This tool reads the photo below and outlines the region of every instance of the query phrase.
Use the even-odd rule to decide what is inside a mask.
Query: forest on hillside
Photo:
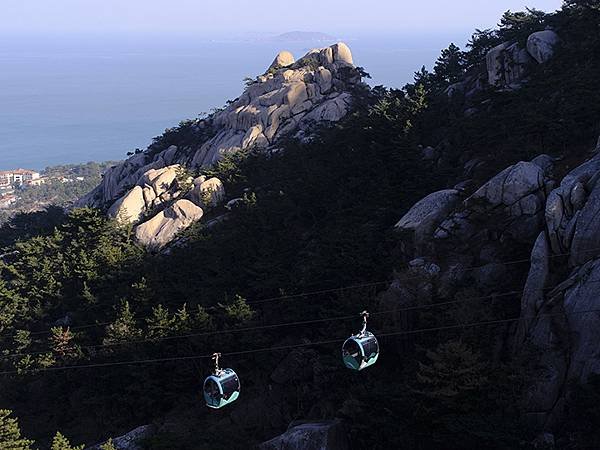
[[[228,156],[204,173],[222,179],[229,197],[242,198],[220,223],[192,226],[168,252],[152,253],[136,244],[130,227],[107,218],[103,210],[55,208],[17,215],[0,227],[0,436],[0,448],[68,450],[114,438],[141,425],[154,424],[158,431],[144,442],[145,449],[218,449],[249,448],[283,432],[291,421],[340,419],[347,425],[354,449],[433,448],[531,448],[537,433],[522,420],[522,392],[536,372],[531,358],[517,359],[496,349],[497,336],[506,335],[508,325],[443,329],[449,325],[481,321],[499,321],[519,317],[519,298],[452,304],[400,313],[373,314],[368,325],[381,339],[381,357],[375,366],[357,374],[342,367],[339,341],[360,329],[359,311],[381,312],[382,299],[391,281],[401,279],[407,288],[417,291],[426,279],[406,274],[409,260],[403,240],[392,229],[400,217],[424,195],[462,182],[465,162],[477,158],[488,163],[472,175],[480,182],[513,163],[544,153],[574,161],[583,160],[600,135],[600,6],[596,0],[566,0],[562,9],[549,15],[536,10],[505,13],[496,29],[475,31],[466,50],[452,44],[442,52],[433,69],[416,71],[413,82],[401,88],[356,88],[352,112],[333,126],[321,127],[310,142],[287,139],[278,153],[247,151]],[[563,40],[551,62],[532,67],[528,81],[516,90],[486,88],[469,101],[476,106],[468,115],[464,98],[449,96],[448,87],[481,70],[487,51],[506,41],[523,42],[533,31],[554,28]],[[561,428],[554,431],[558,448],[597,448],[600,444],[600,377],[575,388]],[[210,354],[223,351],[223,364],[234,366],[242,381],[242,397],[227,410],[208,411],[200,398],[203,379],[211,371]],[[487,294],[468,282],[456,289],[455,299],[473,299]],[[444,160],[434,164],[423,159],[424,147],[444,148]],[[502,291],[523,289],[525,270],[502,285]],[[507,260],[527,258],[531,248],[511,247]],[[186,138],[184,127],[170,130],[160,143]],[[434,295],[416,299],[415,305],[443,303]],[[433,331],[407,335],[398,332],[425,329]]]

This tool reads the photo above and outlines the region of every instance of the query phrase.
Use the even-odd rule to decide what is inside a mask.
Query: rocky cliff
[[[278,55],[265,73],[249,81],[242,95],[208,118],[189,121],[176,130],[169,131],[146,150],[109,169],[98,187],[80,200],[79,204],[107,209],[111,216],[134,225],[136,236],[140,242],[151,247],[158,248],[171,241],[176,234],[201,218],[206,210],[215,207],[226,198],[220,180],[198,177],[193,174],[212,165],[225,155],[248,149],[274,150],[282,137],[307,138],[313,125],[339,121],[347,112],[352,100],[353,88],[362,82],[360,72],[354,67],[351,51],[345,44],[339,43],[329,47],[312,50],[296,62],[291,53],[284,51]]]
[[[508,167],[467,195],[459,187],[434,193],[414,205],[396,226],[413,258],[412,267],[436,267],[428,271],[439,283],[441,296],[450,298],[454,293],[452,286],[468,280],[483,291],[491,293],[509,290],[507,278],[518,278],[525,268],[511,262],[523,247],[531,249],[529,267],[520,302],[521,317],[509,330],[509,339],[503,343],[517,354],[527,351],[534,353],[539,364],[535,379],[528,391],[526,401],[527,418],[532,425],[541,429],[550,428],[559,420],[572,383],[585,383],[591,374],[600,374],[600,354],[597,343],[600,338],[600,301],[596,295],[600,278],[600,182],[600,155],[597,148],[591,157],[569,171],[565,162],[543,155]],[[400,281],[390,290],[400,298],[406,298]]]
[[[461,182],[454,187],[431,193],[415,204],[396,224],[408,265],[407,273],[423,276],[423,283],[411,291],[401,275],[381,299],[386,308],[399,304],[409,305],[433,297],[453,301],[459,286],[468,285],[485,294],[483,301],[490,303],[514,290],[519,298],[519,317],[509,320],[496,337],[497,358],[502,354],[530,361],[534,368],[523,399],[525,422],[534,429],[546,431],[555,430],[564,422],[565,413],[574,388],[588,382],[591,376],[600,374],[600,354],[597,343],[600,338],[600,301],[597,296],[600,273],[600,138],[598,144],[578,153],[569,148],[553,156],[544,154],[511,165],[484,180],[473,175],[481,167],[497,165],[492,158],[467,160],[464,166]],[[447,91],[449,97],[462,96],[465,118],[480,110],[493,108],[490,92],[517,91],[529,82],[532,70],[551,61],[561,38],[554,30],[547,29],[530,34],[525,45],[512,41],[502,43],[487,52],[484,68],[470,72],[459,82],[451,85]],[[433,164],[444,164],[444,145],[422,149],[423,161]],[[502,307],[506,312],[515,304],[506,299]],[[554,90],[547,95],[559,95]]]

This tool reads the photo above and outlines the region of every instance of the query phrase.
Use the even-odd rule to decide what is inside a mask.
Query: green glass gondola
[[[214,367],[213,374],[206,378],[203,388],[203,392],[206,403],[209,408],[218,409],[223,407],[235,401],[239,397],[240,389],[240,383],[239,378],[235,372],[230,368],[224,369],[219,369],[219,361],[220,353],[213,354]]]
[[[359,371],[374,364],[377,360],[379,355],[379,346],[376,337],[370,332],[366,330],[368,312],[365,311],[360,314],[363,318],[363,326],[361,331],[357,334],[352,336],[345,341],[342,347],[342,356],[345,366],[353,370]]]

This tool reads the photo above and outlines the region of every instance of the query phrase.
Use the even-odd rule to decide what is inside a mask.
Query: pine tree
[[[89,304],[90,305],[97,303],[97,300],[95,296],[89,287],[88,282],[84,281],[81,293],[81,296],[85,303]]]
[[[437,60],[434,67],[434,77],[436,82],[441,85],[440,87],[460,81],[465,72],[465,55],[456,44],[451,43],[447,49],[442,50],[440,57]]]
[[[422,85],[428,93],[432,87],[434,80],[434,74],[428,71],[424,65],[423,65],[420,70],[414,73],[414,83],[410,84],[405,87],[409,96],[412,96],[414,90],[417,86]]]
[[[168,309],[159,304],[158,306],[152,308],[152,316],[146,319],[147,325],[147,335],[151,338],[159,338],[167,336],[173,333],[174,327],[174,319],[171,317]]]
[[[14,344],[16,349],[14,349],[16,353],[21,353],[25,351],[32,343],[30,331],[26,330],[17,330],[13,339]]]
[[[496,30],[486,29],[482,30],[476,29],[471,38],[467,44],[468,51],[465,54],[465,60],[466,68],[468,69],[485,65],[487,53],[494,47],[500,44],[502,39],[500,39]]]
[[[13,450],[31,450],[31,446],[34,441],[26,439],[21,436],[21,431],[16,418],[8,417],[11,415],[11,411],[7,410],[0,410],[0,449]]]
[[[524,42],[531,33],[544,29],[547,14],[539,10],[526,8],[526,11],[513,12],[509,10],[505,12],[501,19],[499,26],[499,36],[504,40],[516,40]]]
[[[133,294],[133,298],[134,304],[146,305],[152,302],[152,290],[148,286],[147,279],[143,276],[140,280],[132,285]]]
[[[71,358],[77,356],[79,352],[78,347],[73,342],[74,336],[68,327],[64,329],[61,327],[53,327],[51,330],[51,334],[50,339],[53,352],[63,359]]]
[[[236,295],[234,301],[228,305],[224,307],[227,317],[237,322],[244,322],[249,320],[253,317],[254,313],[251,308],[247,303],[245,299],[239,295]]]
[[[59,432],[57,432],[52,441],[51,450],[84,450],[84,445],[78,446],[72,446],[67,438]]]
[[[129,302],[123,300],[116,321],[106,327],[106,336],[103,342],[107,344],[117,343],[138,340],[142,337],[142,330],[137,325],[133,313],[130,308]]]
[[[194,325],[196,329],[203,330],[211,330],[214,328],[214,324],[212,318],[208,312],[200,305],[198,305],[196,313],[194,316]]]
[[[24,303],[22,298],[17,293],[10,289],[6,282],[0,277],[0,332],[2,332],[11,326],[19,313]],[[2,274],[2,266],[0,261],[0,274]]]
[[[112,438],[100,446],[100,450],[118,450],[114,444]]]
[[[183,333],[191,331],[192,327],[192,319],[190,315],[187,310],[187,305],[184,303],[180,309],[178,309],[173,318],[174,329],[179,333]]]

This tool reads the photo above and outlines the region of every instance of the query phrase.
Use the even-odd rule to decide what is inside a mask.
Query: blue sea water
[[[325,45],[306,42],[293,43],[221,40],[184,36],[0,36],[0,170],[21,167],[41,169],[49,165],[123,159],[128,151],[145,147],[166,128],[222,105],[242,93],[244,77],[263,73],[279,50],[291,50],[297,58],[313,47]],[[345,39],[352,49],[356,64],[365,68],[374,77],[369,83],[398,87],[411,80],[413,73],[423,65],[432,66],[440,51],[451,41],[463,43],[468,33],[456,33],[437,36],[371,36]]]

